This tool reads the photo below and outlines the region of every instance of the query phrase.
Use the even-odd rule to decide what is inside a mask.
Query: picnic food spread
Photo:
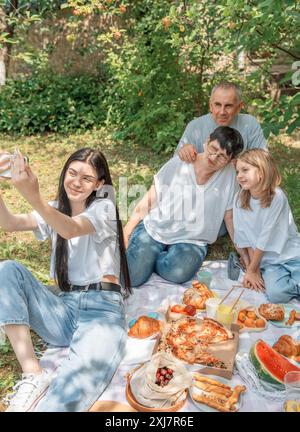
[[[149,381],[143,391],[147,395],[146,387],[151,395],[139,400],[140,385],[135,388],[135,394],[129,392],[134,400],[134,407],[139,410],[175,410],[180,409],[188,396],[183,392],[189,389],[191,398],[198,409],[206,411],[235,412],[240,409],[242,394],[248,390],[246,385],[230,385],[234,362],[239,342],[239,332],[264,332],[268,323],[292,326],[300,317],[297,308],[291,309],[284,305],[264,303],[256,308],[244,302],[244,307],[238,309],[240,294],[230,308],[231,313],[236,317],[232,324],[221,323],[216,319],[203,316],[206,300],[216,296],[203,283],[193,282],[192,287],[184,291],[183,296],[177,303],[170,304],[165,312],[166,316],[162,321],[143,315],[136,320],[128,332],[129,336],[140,339],[153,335],[157,335],[156,345],[148,365],[143,367],[140,372],[140,380],[145,378]],[[300,342],[289,335],[285,334],[272,341],[273,347],[262,339],[258,339],[251,347],[248,357],[259,381],[280,390],[284,389],[284,377],[288,372],[300,370],[295,362],[300,362]],[[168,361],[154,362],[155,356],[168,356],[174,360],[174,366]],[[183,381],[178,378],[185,375],[184,371],[179,372],[178,364],[182,365],[187,374]],[[220,299],[220,304],[216,307],[221,307],[223,299]],[[287,405],[286,411],[293,409]],[[195,367],[203,368],[196,372]]]

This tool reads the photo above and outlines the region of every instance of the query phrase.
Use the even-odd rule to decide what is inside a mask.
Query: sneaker
[[[45,394],[48,388],[51,381],[51,378],[48,372],[44,371],[40,374],[32,373],[22,373],[22,380],[15,385],[13,389],[15,391],[11,397],[9,406],[6,412],[26,412],[32,410],[35,406]]]

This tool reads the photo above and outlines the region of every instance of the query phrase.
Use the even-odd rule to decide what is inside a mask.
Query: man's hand
[[[243,281],[243,285],[245,288],[249,288],[258,291],[264,292],[265,290],[264,282],[262,277],[260,271],[255,272],[253,271],[247,270],[244,276]]]
[[[123,232],[124,244],[125,250],[127,250],[129,242],[130,236],[132,232],[132,230],[129,226],[127,222],[127,225],[123,228]]]
[[[179,150],[178,154],[181,160],[185,162],[190,163],[194,162],[196,160],[197,152],[197,151],[194,145],[190,144],[186,144]]]

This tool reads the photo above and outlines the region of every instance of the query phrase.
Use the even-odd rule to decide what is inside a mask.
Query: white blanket
[[[133,294],[126,300],[127,322],[142,315],[156,311],[161,311],[161,307],[171,301],[181,303],[182,294],[187,287],[191,286],[191,282],[181,285],[172,284],[153,274],[149,281],[138,289],[133,289]],[[156,340],[137,340],[129,338],[127,343],[125,356],[111,383],[100,397],[98,401],[111,400],[126,403],[125,389],[126,383],[126,373],[133,369],[136,365],[150,359]],[[238,352],[248,352],[252,344],[259,338],[272,345],[282,334],[289,334],[296,339],[300,339],[300,327],[296,330],[278,328],[269,323],[267,328],[264,332],[244,333],[240,334],[239,347]],[[253,412],[281,411],[283,404],[279,401],[269,399],[248,387],[246,392],[242,397],[240,411]],[[203,266],[213,272],[213,279],[210,288],[215,291],[222,297],[226,292],[235,283],[227,278],[227,261],[206,261]],[[59,366],[62,360],[68,356],[68,349],[48,348],[41,360],[42,367],[53,373]],[[250,304],[258,306],[262,303],[267,302],[266,295],[249,290],[245,290],[242,298]],[[181,410],[186,412],[199,411],[199,407],[196,407],[190,398]],[[236,370],[231,381],[231,385],[246,384]],[[237,290],[233,297],[237,297]]]

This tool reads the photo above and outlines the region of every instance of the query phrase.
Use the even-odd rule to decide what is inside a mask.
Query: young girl
[[[285,303],[294,298],[300,299],[300,235],[297,230],[286,195],[279,187],[281,178],[272,156],[266,150],[254,149],[245,152],[238,157],[236,168],[237,172],[237,179],[242,189],[237,194],[233,211],[234,233],[234,239],[237,246],[243,249],[243,256],[246,266],[246,271],[243,282],[244,286],[262,291],[265,289],[268,299],[274,303]]]
[[[0,262],[0,324],[4,327],[23,372],[22,379],[16,386],[16,392],[7,411],[31,411],[46,392],[45,397],[37,407],[37,411],[86,411],[108,386],[123,356],[126,339],[123,299],[119,283],[120,269],[125,283],[125,291],[129,291],[129,278],[124,250],[122,229],[117,210],[112,201],[103,194],[103,184],[113,187],[106,159],[100,151],[84,147],[72,154],[63,167],[59,182],[57,201],[48,204],[41,196],[37,179],[19,152],[15,153],[11,166],[12,183],[34,209],[31,214],[11,215],[0,196],[0,224],[5,231],[33,231],[40,241],[51,237],[52,247],[50,272],[61,291],[55,294],[35,279],[27,269],[15,261]],[[61,365],[54,380],[41,367],[35,355],[29,331],[30,327],[48,343],[58,346],[70,346],[69,356]]]

